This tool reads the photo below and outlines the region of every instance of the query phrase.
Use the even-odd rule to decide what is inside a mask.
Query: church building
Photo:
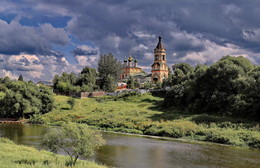
[[[120,79],[129,78],[127,77],[132,76],[136,74],[142,73],[142,69],[138,67],[138,63],[137,59],[133,59],[133,56],[132,58],[131,53],[129,57],[127,60],[125,58],[123,65],[123,69],[122,67]]]
[[[147,81],[154,83],[160,82],[162,83],[164,79],[167,79],[168,77],[168,67],[166,63],[166,50],[163,45],[162,43],[162,39],[163,38],[159,37],[159,41],[155,49],[154,50],[154,61],[151,67],[152,67],[151,74],[146,74],[139,66],[138,68],[138,63],[137,59],[133,59],[133,58],[130,53],[130,55],[129,58],[124,60],[123,66],[121,70],[120,80],[121,79],[127,79],[131,76],[136,79],[141,83],[144,82],[149,82]]]
[[[153,83],[162,82],[163,82],[164,79],[168,78],[168,67],[166,61],[166,50],[163,45],[162,43],[162,39],[163,38],[159,37],[159,41],[155,49],[154,50],[154,62],[151,67],[152,67],[151,74],[152,72],[151,80]]]

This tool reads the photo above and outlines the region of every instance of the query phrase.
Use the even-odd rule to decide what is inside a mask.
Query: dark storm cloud
[[[85,50],[81,48],[78,47],[73,50],[73,53],[76,57],[76,55],[80,56],[89,55],[97,55],[97,53],[98,51],[94,49],[89,50]]]
[[[162,35],[170,58],[174,59],[185,56],[188,52],[201,52],[206,50],[208,46],[203,41],[205,39],[215,43],[220,46],[225,46],[229,43],[239,46],[240,48],[254,52],[260,52],[259,41],[253,40],[259,35],[258,30],[260,26],[260,12],[256,7],[260,5],[260,1],[226,1],[222,0],[210,1],[185,1],[126,1],[118,3],[109,3],[106,1],[93,1],[81,4],[77,0],[77,5],[71,8],[70,12],[75,14],[73,19],[68,23],[68,30],[82,41],[91,41],[100,48],[101,52],[112,52],[121,58],[128,54],[130,50],[142,43],[149,48],[135,53],[143,54],[149,50],[151,53],[157,42],[157,36]],[[175,37],[179,32],[184,32],[188,34],[193,35],[196,39],[190,39],[184,36],[181,38]],[[138,31],[156,36],[145,37],[135,35]],[[248,37],[246,32],[257,32],[257,33],[252,33]],[[177,57],[172,57],[172,53],[177,53]],[[66,6],[66,2],[61,5]],[[200,41],[195,45],[196,41]]]
[[[118,58],[123,60],[125,56],[129,56],[129,52],[139,60],[139,65],[149,67],[153,59],[153,50],[157,44],[159,35],[163,36],[163,42],[167,52],[167,60],[169,65],[178,62],[183,61],[194,64],[199,63],[211,63],[219,59],[221,56],[229,54],[238,55],[242,54],[259,65],[260,47],[260,11],[258,8],[260,5],[260,1],[254,0],[238,0],[234,1],[228,0],[199,0],[195,1],[187,0],[164,0],[160,1],[152,0],[42,0],[23,0],[18,4],[9,4],[8,10],[0,7],[0,12],[4,11],[12,14],[11,10],[17,17],[8,24],[0,19],[0,54],[16,54],[21,52],[34,53],[39,53],[43,55],[51,55],[62,59],[64,55],[61,46],[59,51],[54,51],[55,45],[64,46],[70,42],[69,37],[75,38],[77,42],[70,43],[73,47],[78,46],[73,50],[67,51],[70,55],[78,61],[82,61],[94,63],[96,60],[92,50],[102,54],[104,53],[111,52]],[[47,20],[42,20],[40,25],[25,26],[18,18],[28,17],[32,22],[35,17],[29,15],[38,14],[39,18],[47,18],[40,15],[44,15],[48,18],[68,18],[60,22],[67,27],[58,29],[49,24]],[[86,44],[93,44],[93,49],[89,48],[86,49]],[[40,64],[47,66],[49,62],[45,64],[43,60]],[[53,61],[52,64],[61,64]]]
[[[19,23],[15,21],[12,22],[8,24],[8,23],[2,20],[0,20],[0,53],[9,55],[14,54],[18,54],[22,52],[24,52],[32,54],[38,54],[47,55],[52,53],[53,51],[52,49],[53,45],[62,45],[60,46],[66,45],[69,41],[69,40],[68,36],[64,30],[65,29],[58,28],[54,28],[52,25],[48,24],[43,24],[38,27],[34,27],[24,26]]]

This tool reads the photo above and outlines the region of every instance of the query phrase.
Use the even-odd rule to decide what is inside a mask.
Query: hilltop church
[[[168,78],[168,68],[166,60],[166,50],[163,45],[162,43],[162,39],[160,36],[159,39],[157,46],[154,50],[154,60],[152,66],[151,64],[152,71],[151,69],[151,74],[147,74],[139,67],[138,66],[138,60],[133,58],[130,53],[130,55],[129,58],[124,60],[123,67],[121,71],[121,75],[120,76],[121,80],[127,79],[131,76],[136,79],[137,79],[139,83],[148,82],[156,83],[159,82],[163,82],[163,80]]]

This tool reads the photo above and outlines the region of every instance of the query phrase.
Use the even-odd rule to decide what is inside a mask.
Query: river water
[[[176,141],[153,139],[145,137],[108,133],[102,133],[107,142],[101,149],[97,151],[94,157],[92,158],[95,162],[105,164],[112,167],[135,168],[260,168],[260,150],[235,147],[213,144],[189,143]],[[46,131],[46,127],[38,125],[7,124],[6,124],[0,124],[0,136],[8,137],[17,143],[32,146],[38,146],[42,136]]]

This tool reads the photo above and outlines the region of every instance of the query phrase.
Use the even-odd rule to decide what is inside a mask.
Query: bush
[[[45,122],[42,116],[43,115],[37,114],[33,114],[35,115],[30,116],[30,120],[29,118],[28,123],[33,124],[44,124]]]
[[[70,97],[67,101],[67,102],[71,107],[71,109],[73,109],[75,105],[75,103],[76,103],[74,98]]]
[[[0,137],[0,143],[13,144],[15,144],[12,140],[8,139],[9,138]]]

